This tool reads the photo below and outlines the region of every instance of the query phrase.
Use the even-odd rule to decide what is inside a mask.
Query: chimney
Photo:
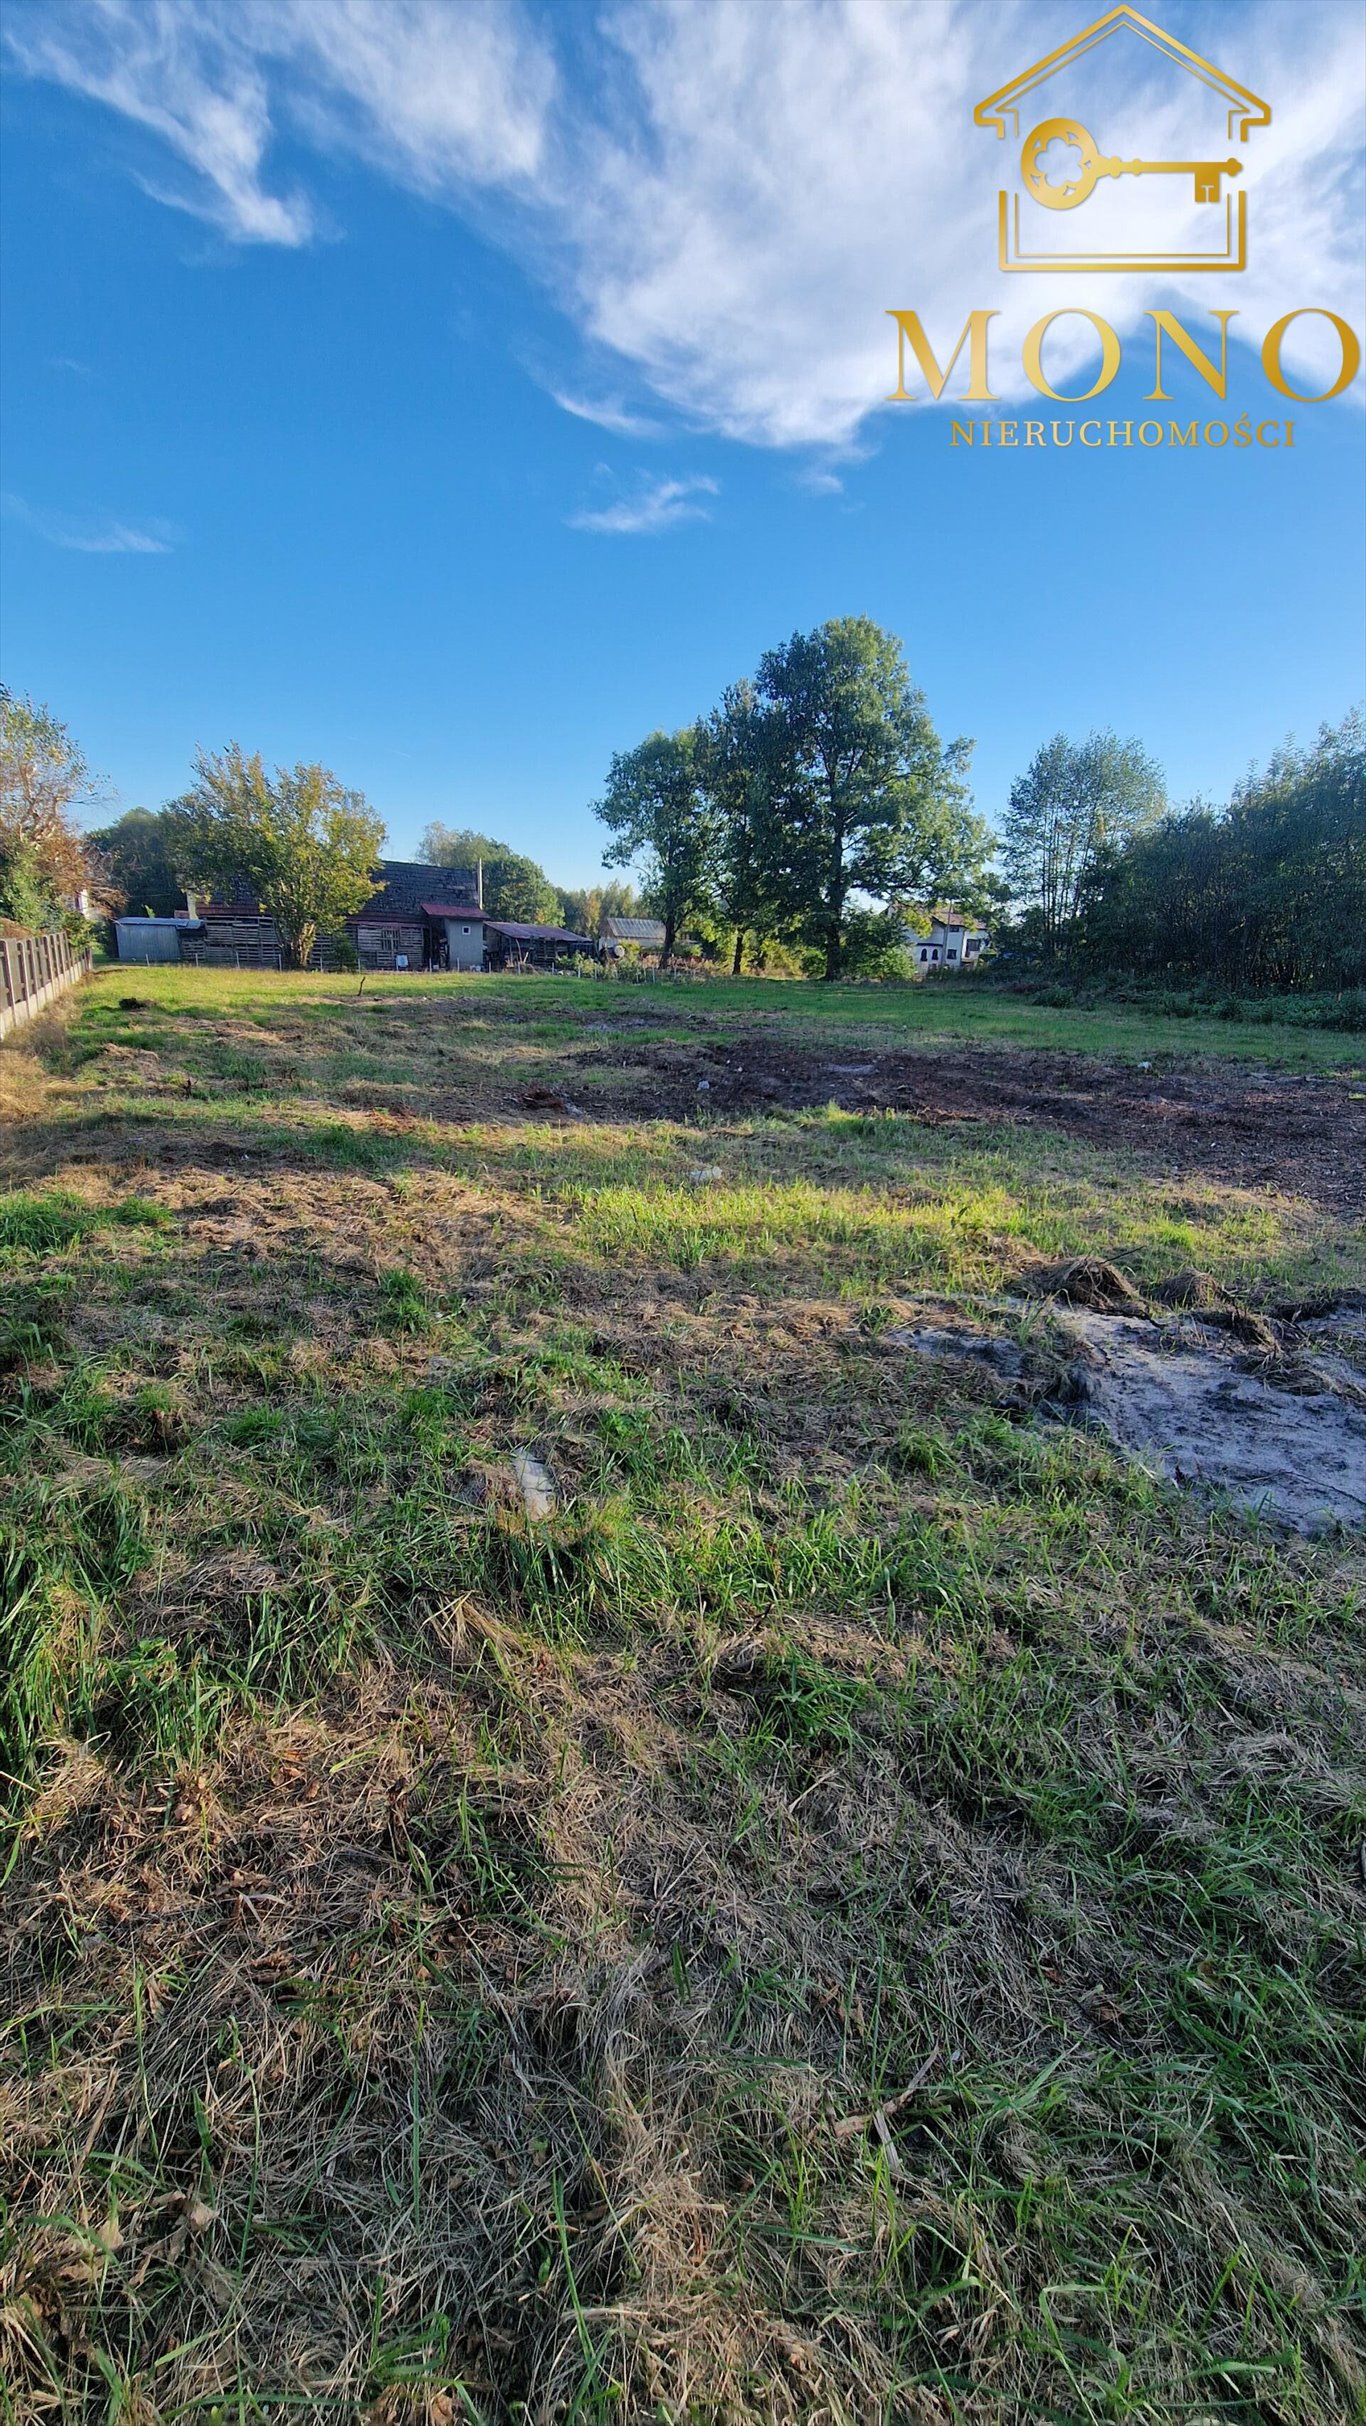
[[[478,905],[482,910],[484,904],[483,875],[483,862],[480,858],[476,864],[476,897]]]

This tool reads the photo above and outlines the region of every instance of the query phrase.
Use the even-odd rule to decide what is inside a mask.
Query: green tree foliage
[[[132,911],[167,917],[185,905],[172,854],[174,827],[167,814],[136,806],[109,826],[88,833],[87,844],[98,852],[102,865]]]
[[[477,830],[451,827],[439,820],[432,820],[424,828],[418,843],[418,859],[430,866],[452,868],[472,866],[476,863],[511,854],[511,845]]]
[[[1079,744],[1058,733],[1039,749],[1025,774],[1012,785],[1003,831],[1003,861],[1014,899],[1034,915],[1031,924],[1048,952],[1059,950],[1075,924],[1101,854],[1111,852],[1157,821],[1165,808],[1165,782],[1160,769],[1135,739],[1120,741],[1111,731],[1096,731]]]
[[[630,917],[641,913],[635,887],[628,881],[610,881],[604,885],[582,888],[558,888],[558,897],[560,921],[568,928],[587,935],[596,935],[603,917]]]
[[[717,814],[701,779],[698,729],[689,728],[673,734],[655,732],[633,750],[613,755],[603,798],[596,805],[596,813],[616,837],[604,854],[607,865],[624,866],[640,859],[644,869],[644,899],[666,928],[662,956],[666,963],[672,955],[678,933],[689,915],[712,906],[716,872]]]
[[[910,682],[900,642],[865,616],[831,621],[763,657],[756,686],[759,707],[767,711],[769,828],[778,844],[771,861],[772,911],[785,930],[821,951],[825,978],[836,979],[852,967],[881,965],[897,943],[901,899],[926,893],[962,895],[977,876],[991,843],[986,827],[972,814],[963,777],[970,744],[941,744],[921,694]]]
[[[531,923],[557,923],[559,916],[559,894],[538,863],[497,839],[471,829],[455,829],[433,820],[424,830],[419,843],[420,856],[432,866],[473,867],[482,862],[484,906],[492,917]]]
[[[30,927],[57,927],[77,920],[71,903],[86,887],[99,898],[110,892],[103,870],[75,825],[73,811],[93,793],[87,760],[65,724],[47,708],[0,685],[0,914]]]
[[[715,812],[714,917],[718,928],[733,930],[732,974],[741,974],[747,937],[753,936],[755,951],[772,942],[783,926],[783,875],[786,834],[782,813],[789,791],[793,766],[786,725],[778,709],[761,701],[753,682],[743,681],[727,688],[720,706],[698,727],[698,773]]]
[[[483,892],[485,906],[492,917],[531,923],[553,924],[559,921],[559,894],[538,863],[523,855],[509,852],[484,863]]]
[[[1182,979],[1211,978],[1236,989],[1331,990],[1366,984],[1366,726],[1357,712],[1335,727],[1324,726],[1311,748],[1279,750],[1264,771],[1249,773],[1222,814],[1199,802],[1099,856],[1083,911],[1080,942],[1086,959],[1106,969]]]
[[[194,787],[170,812],[172,856],[182,880],[197,888],[246,879],[273,918],[291,960],[305,966],[320,935],[334,932],[372,896],[377,880],[376,864],[386,835],[383,821],[364,798],[319,764],[277,768],[269,778],[260,755],[247,756],[235,742],[219,755],[199,754]]]

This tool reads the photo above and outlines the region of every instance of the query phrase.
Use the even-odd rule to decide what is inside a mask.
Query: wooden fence
[[[44,1007],[89,974],[93,964],[91,950],[77,950],[63,933],[47,933],[0,939],[0,1038],[35,1016]]]

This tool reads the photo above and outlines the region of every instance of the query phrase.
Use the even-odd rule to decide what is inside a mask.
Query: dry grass
[[[261,1049],[207,989],[147,1016],[156,1046],[124,1042],[98,991],[0,1071],[18,1111],[0,1230],[7,1285],[0,1520],[13,1821],[6,1859],[0,2365],[11,2419],[626,2419],[778,2425],[1056,2418],[1322,2421],[1362,2415],[1364,1789],[1361,1546],[1290,1544],[1161,1490],[985,1372],[945,1384],[896,1348],[901,1323],[1008,1283],[1032,1256],[1107,1251],[1148,1280],[1182,1265],[1305,1276],[1350,1267],[1360,1241],[1293,1202],[1253,1217],[1238,1190],[1200,1194],[1045,1136],[993,1142],[989,1184],[961,1142],[835,1133],[824,1118],[654,1129],[516,1118],[512,1090],[580,1087],[578,1013],[549,1017],[554,989],[500,990],[466,1050],[434,994],[371,1011],[313,1003],[263,1087],[242,1066]],[[445,1112],[336,1114],[362,1015],[370,1055]],[[530,1525],[509,1476],[519,1446],[549,1463],[561,1505]],[[721,1158],[745,1194],[719,1210],[685,1170]]]

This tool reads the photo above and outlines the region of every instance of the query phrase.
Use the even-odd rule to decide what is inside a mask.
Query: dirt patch
[[[830,1060],[829,1053],[745,1036],[731,1045],[636,1042],[586,1048],[572,1057],[581,1067],[619,1071],[627,1083],[613,1087],[611,1111],[635,1118],[685,1119],[697,1109],[699,1076],[707,1081],[702,1101],[723,1118],[774,1109],[812,1109],[832,1103],[851,1111],[887,1110],[924,1125],[963,1124],[1038,1126],[1137,1154],[1170,1175],[1196,1175],[1248,1188],[1269,1186],[1350,1218],[1366,1211],[1366,1093],[1336,1073],[1288,1074],[1234,1064],[1159,1071],[1082,1054],[974,1048],[882,1053],[858,1063]]]
[[[1023,1349],[1008,1337],[968,1325],[889,1331],[884,1340],[920,1357],[982,1367],[1015,1386],[1019,1402],[1072,1419],[1079,1413],[1159,1478],[1220,1496],[1299,1534],[1366,1525],[1366,1317],[1349,1307],[1302,1326],[1280,1326],[1221,1307],[1190,1315],[1124,1310],[1084,1296],[1054,1299],[1053,1322],[1065,1363],[1049,1372],[1047,1353],[1038,1341]]]
[[[1306,1391],[1302,1371],[1282,1378],[1273,1362],[1258,1372],[1247,1359],[1229,1355],[1222,1339],[1199,1322],[1182,1323],[1174,1332],[1140,1319],[1071,1311],[1058,1317],[1063,1333],[1079,1349],[1076,1372],[1086,1410],[1119,1444],[1164,1478],[1220,1493],[1301,1533],[1366,1524],[1366,1417],[1322,1374],[1329,1387]]]

